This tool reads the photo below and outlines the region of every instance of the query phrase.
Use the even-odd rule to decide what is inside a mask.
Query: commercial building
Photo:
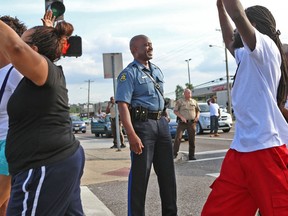
[[[220,106],[225,107],[227,107],[229,100],[228,101],[227,84],[228,83],[229,83],[229,89],[231,93],[231,89],[234,77],[230,76],[229,82],[227,82],[227,81],[226,77],[222,77],[196,86],[195,85],[192,91],[193,95],[193,97],[197,99],[199,101],[205,101],[212,96],[216,96],[217,98],[217,102]]]

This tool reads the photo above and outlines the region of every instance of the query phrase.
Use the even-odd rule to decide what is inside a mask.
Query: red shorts
[[[230,149],[227,153],[223,162],[220,175],[211,186],[212,190],[205,204],[201,215],[206,216],[210,215],[217,216],[233,215],[234,216],[254,216],[259,207],[262,216],[270,216],[274,215],[281,216],[288,216],[288,151],[285,144],[280,147],[276,147],[250,152],[243,153]]]

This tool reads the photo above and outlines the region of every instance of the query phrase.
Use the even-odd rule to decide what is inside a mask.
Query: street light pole
[[[224,45],[225,53],[225,60],[226,70],[227,90],[228,105],[227,109],[228,113],[232,115],[231,103],[231,99],[230,84],[230,78],[228,66],[228,60],[227,49]]]
[[[230,87],[229,81],[230,81],[229,71],[228,66],[228,61],[227,50],[224,40],[223,41],[225,52],[225,56],[226,72],[227,85],[227,89],[228,105],[227,110],[229,114],[231,114],[232,117],[232,108]],[[222,32],[222,30],[220,29],[216,29],[216,31]]]
[[[232,111],[231,106],[232,108],[231,101],[230,84],[230,78],[228,64],[228,58],[227,49],[224,44],[225,59],[226,75],[226,81],[227,97],[227,112],[232,115]],[[213,45],[209,45],[209,47],[217,47],[222,48],[221,46]]]
[[[188,75],[189,85],[189,89],[191,86],[190,73],[190,69],[189,62],[193,59],[190,58],[184,61],[188,62],[187,63],[188,67]]]

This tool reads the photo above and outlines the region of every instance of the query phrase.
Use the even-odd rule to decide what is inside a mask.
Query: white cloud
[[[91,102],[106,101],[113,93],[113,83],[111,79],[103,79],[102,53],[122,52],[124,67],[133,59],[128,47],[130,38],[137,34],[145,34],[151,38],[154,49],[154,57],[152,61],[160,67],[165,75],[165,93],[173,92],[178,84],[184,86],[188,81],[188,73],[186,59],[191,58],[190,67],[192,84],[196,85],[225,76],[224,49],[215,47],[209,48],[209,44],[222,46],[221,34],[214,30],[219,27],[216,5],[216,0],[180,0],[176,1],[162,0],[148,0],[144,1],[118,0],[63,0],[67,10],[64,15],[66,20],[74,25],[76,35],[81,36],[83,44],[83,55],[78,58],[64,58],[58,62],[64,66],[69,93],[70,103],[87,103],[87,80],[91,80]],[[9,15],[16,16],[30,27],[42,24],[40,19],[44,13],[44,1],[30,1],[9,0],[1,4],[1,15]],[[269,0],[242,0],[243,6],[246,7],[257,4],[263,5],[270,9],[275,17],[278,27],[282,33],[281,37],[282,41],[288,43],[288,36],[286,8]],[[234,75],[235,65],[233,58],[229,55],[229,73]],[[168,95],[174,97],[173,93]]]

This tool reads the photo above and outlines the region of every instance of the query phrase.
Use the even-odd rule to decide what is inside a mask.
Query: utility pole
[[[225,60],[223,61],[225,61],[226,77],[226,81],[227,97],[227,112],[232,115],[232,110],[231,95],[230,82],[230,78],[228,64],[228,58],[227,49],[224,43],[224,46],[223,47],[221,46],[213,45],[209,45],[209,47],[217,47],[222,49],[223,48],[224,48],[225,56]]]
[[[89,106],[90,104],[90,83],[95,81],[87,80],[84,82],[88,82],[88,96],[87,111],[87,118],[91,117],[90,116]]]
[[[189,84],[189,88],[191,88],[191,84],[190,73],[190,69],[189,62],[193,59],[190,58],[184,61],[188,62],[187,63],[188,69],[188,78]]]

